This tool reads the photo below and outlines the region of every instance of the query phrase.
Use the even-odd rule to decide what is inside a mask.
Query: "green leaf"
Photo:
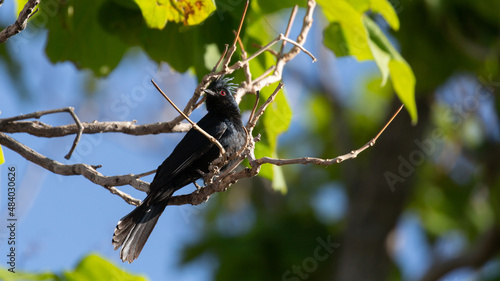
[[[399,30],[400,24],[396,12],[393,7],[391,3],[387,0],[370,0],[370,8],[374,13],[378,13],[384,17],[384,18],[391,27],[391,28],[395,30]]]
[[[273,13],[283,9],[292,7],[296,5],[303,6],[304,6],[305,1],[297,0],[285,0],[277,1],[259,0],[255,0],[250,2],[252,11],[257,11],[258,13],[267,14]]]
[[[269,105],[262,117],[262,121],[264,125],[269,146],[272,152],[271,157],[277,158],[278,156],[277,150],[278,144],[278,136],[287,130],[290,124],[292,116],[292,112],[283,92],[277,93],[277,95],[273,103]],[[281,191],[283,193],[287,191],[286,184],[281,167],[273,165],[272,168],[273,173],[272,184],[273,189]],[[267,88],[270,89],[263,94],[263,100],[266,100],[269,95],[265,93],[274,91],[273,85],[271,85]]]
[[[98,23],[98,13],[100,5],[103,1],[97,0],[81,1],[70,0],[60,3],[59,11],[56,15],[47,18],[47,22],[46,26],[49,30],[46,51],[48,57],[53,63],[71,60],[78,68],[90,68],[97,76],[107,75],[116,67],[125,53],[126,47],[119,38],[110,34],[106,33]],[[40,5],[40,9],[50,15],[54,12],[50,1],[42,1]]]
[[[338,56],[344,56],[351,55],[360,60],[374,60],[382,74],[382,87],[391,78],[392,85],[400,100],[405,104],[406,108],[409,113],[414,124],[417,122],[417,113],[415,99],[415,77],[412,70],[408,64],[390,42],[374,21],[363,13],[370,11],[381,14],[387,21],[392,28],[399,29],[399,21],[395,11],[391,4],[386,0],[362,0],[348,1],[342,0],[331,2],[324,0],[319,0],[318,3],[322,6],[324,14],[330,23],[324,31],[324,45],[329,48]]]
[[[415,83],[416,83],[414,74],[409,65],[404,61],[396,60],[392,60],[389,64],[389,68],[391,73],[391,80],[394,88],[399,98],[405,106],[411,117],[413,125],[418,121],[415,99]]]
[[[331,22],[323,31],[324,37],[324,45],[328,48],[332,50],[337,57],[349,56],[351,53],[349,49],[349,46],[344,36],[342,28],[339,23],[335,22]]]
[[[273,189],[277,191],[280,191],[284,195],[287,191],[287,187],[283,170],[281,166],[272,165],[273,172],[272,185]],[[277,156],[278,155],[274,156],[277,157]]]
[[[185,25],[195,25],[204,21],[208,16],[214,12],[216,8],[213,0],[185,0],[181,1],[159,0],[133,0],[139,7],[146,23],[150,28],[163,29],[168,21],[179,23],[183,23]]]
[[[255,148],[254,153],[257,158],[266,157],[273,155],[272,151],[269,145],[266,141],[267,137],[263,134],[261,134],[261,141],[257,142]],[[274,165],[267,164],[263,164],[260,171],[258,175],[267,179],[272,180],[273,178],[273,171],[272,166]]]
[[[82,259],[73,271],[65,271],[60,276],[53,273],[33,273],[17,272],[13,273],[0,267],[0,280],[7,281],[28,280],[32,281],[43,280],[60,281],[58,280],[73,281],[107,281],[111,280],[130,281],[146,281],[147,279],[141,276],[131,274],[119,268],[107,260],[96,254],[90,254]]]
[[[392,84],[395,91],[399,98],[405,106],[411,117],[413,123],[417,123],[417,113],[415,99],[415,77],[409,65],[396,50],[375,22],[365,16],[364,18],[364,22],[369,34],[369,39],[368,41],[376,62],[383,76],[383,85],[390,75]]]
[[[39,274],[20,272],[16,270],[15,273],[3,268],[0,268],[0,280],[7,281],[17,281],[17,280],[21,281],[31,280],[29,281],[45,280],[49,280],[54,281],[59,280],[58,276],[52,273],[37,273]]]
[[[67,281],[106,281],[110,280],[131,281],[146,281],[145,278],[137,275],[133,275],[129,273],[122,270],[113,264],[99,256],[95,254],[91,254],[87,256],[79,263],[74,271],[64,272],[64,276]]]
[[[342,52],[335,54],[338,56],[349,54],[355,57],[359,60],[368,60],[373,58],[367,41],[368,36],[362,20],[363,13],[358,11],[346,1],[342,0],[337,1],[319,0],[317,4],[320,4],[327,19],[331,23],[336,23],[336,26],[329,26],[324,33],[324,39],[326,47],[331,47],[338,43],[340,47],[332,50],[338,52],[340,48],[344,48]]]

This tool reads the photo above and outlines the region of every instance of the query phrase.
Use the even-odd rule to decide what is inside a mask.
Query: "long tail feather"
[[[160,216],[166,207],[166,203],[157,205],[152,205],[146,204],[147,199],[143,203],[119,221],[115,229],[112,241],[115,250],[121,247],[120,253],[120,257],[124,262],[126,261],[130,263],[137,259],[156,224]]]

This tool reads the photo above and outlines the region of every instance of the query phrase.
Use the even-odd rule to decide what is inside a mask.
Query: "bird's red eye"
[[[226,91],[225,90],[221,90],[220,93],[223,97],[224,96],[226,95]]]

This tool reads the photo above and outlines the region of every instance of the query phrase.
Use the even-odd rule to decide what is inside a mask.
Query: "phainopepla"
[[[150,192],[140,205],[119,221],[115,229],[112,241],[115,250],[121,247],[120,258],[130,263],[138,257],[148,238],[169,201],[173,193],[179,189],[201,178],[202,174],[209,172],[209,164],[219,157],[220,151],[209,139],[193,128],[191,128],[170,155],[158,168],[155,176],[150,186]],[[211,83],[204,91],[206,95],[206,107],[208,112],[197,124],[210,135],[217,139],[229,156],[241,150],[246,141],[246,135],[243,125],[239,108],[232,94],[235,85],[229,82],[233,79],[221,77]],[[226,167],[232,164],[228,163]]]

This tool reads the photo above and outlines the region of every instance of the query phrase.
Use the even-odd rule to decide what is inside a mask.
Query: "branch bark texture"
[[[11,25],[10,25],[0,32],[0,44],[5,42],[11,37],[19,33],[26,28],[29,18],[37,11],[33,12],[33,11],[40,2],[40,0],[29,0],[25,5],[18,17],[16,21]],[[4,2],[0,1],[0,6]]]

